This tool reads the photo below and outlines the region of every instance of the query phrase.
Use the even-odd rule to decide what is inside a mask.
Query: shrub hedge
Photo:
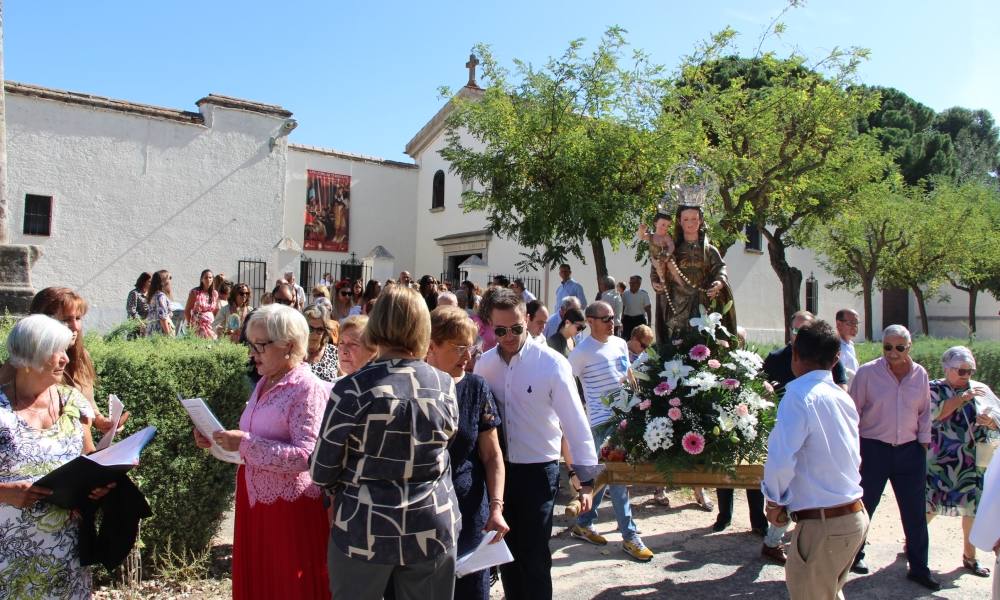
[[[130,473],[148,499],[154,515],[142,523],[143,559],[147,566],[157,565],[169,543],[171,553],[187,556],[200,554],[208,548],[225,513],[231,506],[235,485],[235,465],[218,461],[194,445],[190,420],[178,401],[178,394],[185,398],[202,397],[226,426],[235,428],[251,390],[245,376],[247,352],[243,346],[194,338],[145,338],[129,341],[87,335],[86,344],[98,371],[97,402],[105,414],[108,393],[117,394],[131,414],[119,439],[149,425],[157,426],[157,436],[142,454],[141,464]],[[0,327],[0,358],[5,358],[9,321]]]

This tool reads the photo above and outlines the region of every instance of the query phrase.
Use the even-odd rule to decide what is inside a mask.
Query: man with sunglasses
[[[926,449],[931,440],[931,416],[929,380],[926,370],[910,358],[911,338],[909,331],[901,325],[892,325],[883,330],[883,356],[860,366],[850,386],[850,392],[860,416],[861,485],[864,491],[863,501],[868,514],[873,517],[887,482],[891,482],[898,505],[906,540],[906,553],[909,566],[907,578],[933,591],[940,590],[940,583],[933,578],[928,568],[929,541],[925,512],[925,493],[927,477]],[[850,570],[863,574],[869,572],[863,545]]]
[[[590,510],[594,479],[600,470],[595,449],[569,364],[564,358],[543,344],[527,343],[526,309],[522,297],[506,287],[492,290],[489,321],[498,342],[477,361],[474,372],[485,379],[493,392],[502,419],[501,438],[505,456],[506,484],[504,496],[504,517],[511,529],[505,538],[515,561],[499,568],[506,598],[550,600],[552,596],[550,540],[555,499],[558,488],[561,442],[564,434],[574,461],[572,466],[582,483],[579,499],[583,510]]]
[[[586,404],[594,446],[599,448],[609,436],[615,426],[610,408],[601,400],[604,396],[621,388],[630,366],[628,346],[622,338],[613,335],[615,324],[615,317],[613,307],[602,300],[588,305],[585,314],[592,335],[583,340],[570,354],[569,360],[573,373],[581,382]],[[632,516],[628,487],[624,485],[609,485],[604,487],[594,496],[592,509],[581,513],[571,531],[571,535],[596,545],[607,545],[607,540],[592,527],[597,517],[597,510],[605,494],[610,494],[619,531],[623,539],[623,550],[635,559],[645,562],[651,560],[655,554],[643,544]]]

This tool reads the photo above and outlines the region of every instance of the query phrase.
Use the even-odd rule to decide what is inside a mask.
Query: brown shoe
[[[781,546],[775,547],[770,547],[765,544],[762,544],[761,555],[767,559],[777,564],[784,565],[786,564],[787,558],[785,551]]]

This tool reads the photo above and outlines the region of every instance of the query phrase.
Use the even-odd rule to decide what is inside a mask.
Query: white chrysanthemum
[[[730,356],[738,365],[744,369],[751,378],[756,376],[763,366],[763,359],[757,353],[740,349],[731,351]]]
[[[708,391],[718,386],[718,377],[713,373],[706,371],[701,371],[681,382],[692,390],[686,396],[691,397],[699,393]]]
[[[738,399],[738,403],[745,403],[751,411],[755,412],[773,407],[774,403],[765,399],[750,388],[744,388],[741,392]]]
[[[665,450],[669,448],[673,445],[673,426],[671,420],[665,417],[656,417],[647,422],[644,434],[644,441],[651,451],[655,451],[659,449]]]

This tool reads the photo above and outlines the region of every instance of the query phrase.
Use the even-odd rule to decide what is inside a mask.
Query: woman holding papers
[[[431,327],[426,303],[416,290],[398,285],[386,287],[374,305],[364,336],[380,353],[373,361],[335,384],[324,418],[323,432],[311,461],[312,480],[333,493],[333,521],[329,559],[330,582],[333,600],[380,600],[391,576],[397,599],[451,600],[455,582],[455,548],[461,516],[451,480],[448,446],[457,429],[459,417],[453,378],[421,361],[428,349]]]
[[[323,384],[303,361],[307,351],[308,327],[305,317],[289,306],[271,304],[257,309],[249,318],[246,338],[260,378],[241,417],[239,430],[214,432],[213,440],[226,451],[238,451],[244,463],[237,471],[237,489],[233,557],[233,599],[328,598],[326,553],[329,525],[319,489],[309,478],[308,461],[316,442],[321,417],[328,398]],[[212,443],[195,430],[195,437],[199,447],[208,448]]]
[[[80,456],[84,448],[85,427],[93,417],[91,405],[79,390],[62,383],[69,361],[67,353],[74,334],[60,322],[43,315],[32,315],[19,321],[6,339],[10,366],[16,371],[13,380],[0,387],[0,582],[6,598],[91,598],[90,570],[81,566],[79,556],[79,515],[43,502],[52,491],[34,486],[33,482],[55,468]],[[90,497],[96,499],[106,494],[109,488],[97,488]]]
[[[458,431],[449,448],[452,480],[458,500],[462,519],[462,529],[458,541],[457,554],[461,556],[475,549],[480,543],[485,531],[498,531],[495,538],[498,542],[509,529],[503,515],[504,466],[496,428],[501,422],[490,388],[480,376],[465,372],[479,329],[463,309],[451,306],[440,306],[431,313],[431,340],[426,358],[428,364],[450,375],[455,380],[459,414]],[[483,570],[456,580],[454,598],[458,600],[489,600],[489,571]]]
[[[947,349],[941,360],[945,378],[931,382],[932,437],[928,453],[927,498],[927,521],[937,515],[962,516],[964,548],[962,563],[965,569],[981,577],[988,577],[991,570],[980,565],[976,557],[976,549],[968,540],[983,489],[984,471],[991,457],[991,442],[998,439],[997,429],[1000,410],[995,396],[987,386],[971,379],[976,369],[976,361],[970,350],[962,345]]]

